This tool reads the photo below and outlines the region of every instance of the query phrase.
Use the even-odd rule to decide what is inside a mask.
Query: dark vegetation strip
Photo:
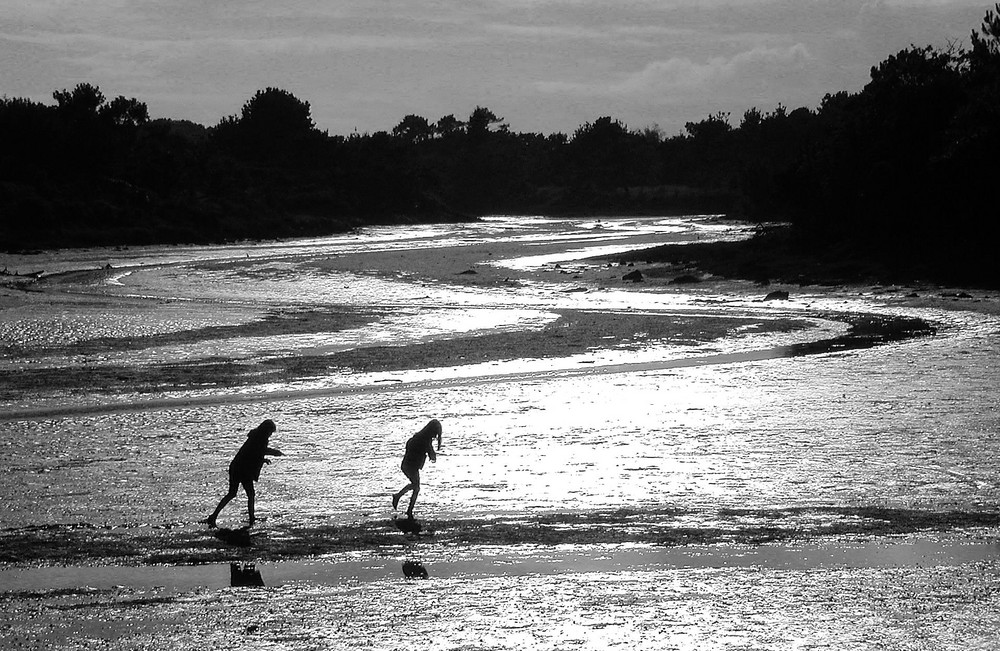
[[[762,332],[785,332],[809,327],[809,322],[799,319],[785,319],[765,321],[758,319],[679,315],[607,313],[601,312],[563,312],[558,319],[538,331],[526,331],[491,333],[477,336],[430,342],[398,348],[389,346],[360,348],[331,356],[328,361],[331,365],[364,372],[402,370],[443,366],[455,366],[493,361],[563,357],[598,349],[637,350],[647,346],[666,343],[682,346],[692,346],[724,338],[741,326],[759,325]]]
[[[767,320],[695,316],[627,315],[581,312],[568,312],[538,332],[495,333],[406,346],[361,348],[328,355],[285,357],[260,361],[238,361],[214,358],[195,363],[100,367],[85,366],[48,369],[24,369],[15,374],[0,374],[0,400],[14,401],[55,391],[85,390],[89,393],[162,393],[195,389],[240,387],[268,382],[287,382],[345,371],[370,372],[455,366],[501,360],[562,357],[600,348],[636,349],[665,341],[677,345],[694,345],[722,338],[741,325],[759,325],[767,332],[788,332],[808,327],[810,323],[797,319]],[[850,329],[844,336],[787,346],[781,351],[785,357],[853,350],[935,334],[935,327],[920,319],[896,316],[830,313],[826,318],[847,320]],[[612,333],[616,337],[612,345],[605,338]]]
[[[354,349],[327,355],[303,356],[293,355],[260,361],[213,358],[195,362],[121,366],[86,366],[46,369],[24,369],[15,374],[0,375],[0,399],[11,400],[45,391],[83,389],[89,392],[119,393],[124,392],[155,393],[211,386],[221,388],[315,377],[345,370],[367,372],[455,366],[501,360],[562,357],[600,348],[634,349],[666,340],[677,345],[693,345],[722,338],[739,326],[762,324],[762,330],[779,332],[806,328],[810,323],[797,319],[769,320],[692,316],[639,315],[568,311],[539,331],[498,332],[404,346],[380,346]],[[322,332],[325,326],[348,326],[355,319],[368,320],[369,314],[350,315],[281,314],[257,323],[229,328],[213,328],[150,337],[97,340],[81,343],[78,348],[92,353],[139,349],[173,343],[215,339],[225,334],[243,336],[278,334],[289,332]]]
[[[936,327],[918,318],[881,315],[855,314],[851,315],[833,314],[829,317],[848,321],[849,330],[845,335],[829,339],[792,344],[788,348],[788,356],[795,356],[863,349],[878,345],[902,341],[912,338],[936,335]]]
[[[963,260],[960,252],[954,255],[931,246],[916,248],[904,246],[889,247],[882,251],[874,251],[850,241],[812,239],[792,225],[763,228],[752,238],[744,241],[699,243],[650,247],[598,259],[625,263],[644,262],[670,265],[678,275],[701,271],[721,277],[748,280],[764,286],[774,283],[796,284],[802,286],[834,286],[872,284],[893,285],[947,284],[988,289],[1000,288],[1000,276],[979,267],[976,259]]]
[[[111,563],[136,564],[193,564],[235,561],[275,561],[362,550],[397,548],[415,539],[441,545],[585,545],[630,543],[664,545],[755,544],[812,540],[835,536],[887,536],[1000,526],[1000,514],[994,511],[937,511],[876,507],[798,507],[781,509],[724,509],[714,513],[667,509],[642,510],[634,509],[585,513],[556,513],[524,517],[424,521],[424,530],[414,538],[404,534],[389,520],[339,525],[272,526],[262,530],[196,529],[186,526],[142,527],[143,534],[131,529],[90,525],[48,525],[0,531],[0,563],[19,565]],[[689,525],[693,518],[714,523],[706,526]]]
[[[100,337],[78,341],[66,346],[34,347],[12,345],[0,346],[0,353],[10,356],[51,357],[82,355],[95,355],[191,344],[237,338],[306,334],[321,332],[335,332],[362,327],[377,321],[383,313],[366,309],[338,308],[325,309],[308,308],[274,310],[264,315],[261,319],[238,325],[213,326],[148,335],[139,335],[124,337]]]

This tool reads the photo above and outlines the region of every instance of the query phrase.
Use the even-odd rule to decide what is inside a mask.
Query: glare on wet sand
[[[300,649],[323,648],[496,648],[970,648],[989,646],[997,629],[997,485],[1000,414],[996,391],[998,297],[985,295],[966,303],[875,288],[790,289],[790,301],[763,302],[761,288],[713,279],[688,287],[668,282],[683,271],[640,265],[647,279],[633,285],[613,262],[582,257],[660,243],[739,234],[740,226],[697,219],[552,220],[497,218],[475,225],[380,229],[344,237],[256,245],[58,253],[32,262],[54,271],[27,292],[15,287],[0,294],[0,357],[8,471],[0,476],[2,557],[0,637],[8,648],[113,648],[241,646]],[[264,519],[251,538],[218,539],[199,524],[225,490],[225,469],[246,431],[267,416],[279,423],[273,443],[288,454],[263,469],[257,510]],[[432,416],[446,426],[441,457],[426,468],[418,510],[429,531],[410,539],[392,527],[388,496],[405,481],[398,469],[404,439]],[[925,320],[938,334],[861,347],[838,343],[859,313]],[[230,562],[255,563],[265,587],[233,587]],[[245,517],[242,493],[219,522],[237,528]],[[430,578],[406,579],[402,565],[418,561]]]

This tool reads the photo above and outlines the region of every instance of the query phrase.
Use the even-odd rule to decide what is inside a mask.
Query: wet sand
[[[988,503],[981,509],[933,510],[868,507],[698,511],[646,509],[433,521],[431,535],[407,539],[385,518],[346,524],[288,525],[278,518],[266,521],[248,541],[238,533],[226,541],[192,523],[141,525],[127,532],[99,526],[39,525],[4,530],[0,579],[0,640],[9,648],[146,648],[170,642],[171,647],[351,648],[363,641],[373,648],[607,648],[620,645],[638,648],[974,648],[989,645],[1000,623],[996,510]],[[565,290],[599,291],[603,287],[622,287],[623,269],[605,264],[558,266],[520,272],[486,265],[490,258],[519,254],[523,243],[432,252],[409,251],[337,257],[326,264],[351,272],[402,275],[418,282],[501,286],[541,278]],[[967,299],[946,288],[845,287],[823,288],[824,297],[879,295],[899,313],[909,306],[999,314],[997,297],[979,292]],[[576,345],[587,349],[609,334],[624,341],[652,325],[635,316],[566,314],[575,320]],[[468,357],[475,344],[462,338],[409,349],[382,368],[423,368]],[[150,380],[159,393],[181,392],[209,379],[229,388],[251,387],[259,378],[255,370],[218,379],[221,366],[204,365],[199,376]],[[317,315],[275,315],[239,328],[332,328],[364,322],[365,314]],[[48,292],[44,280],[0,289],[3,305],[90,299]],[[677,321],[656,334],[706,342],[725,334],[727,323],[715,330]],[[152,409],[221,399],[182,395],[123,401],[121,409]],[[285,362],[281,381],[338,365],[336,357]],[[5,418],[54,418],[87,413],[84,406],[52,406],[8,414]],[[738,291],[761,301],[764,292],[748,284],[709,278],[692,291]],[[231,562],[255,563],[265,587],[232,586]],[[43,373],[29,384],[6,383],[12,405],[57,378]],[[890,319],[854,339],[876,347],[899,331]],[[673,268],[641,264],[646,287],[670,284]],[[498,336],[488,353],[502,358],[505,343],[516,349],[526,344],[521,333]],[[419,562],[428,570],[428,580],[407,580],[401,567],[405,561]],[[222,401],[281,399],[280,391],[245,394],[235,390]],[[542,336],[530,341],[557,356],[566,342]],[[346,368],[389,363],[368,352],[369,360],[338,358]],[[109,340],[90,344],[118,351],[149,342]],[[58,377],[64,389],[82,385],[86,378]],[[111,373],[103,387],[111,397],[117,392]],[[805,353],[844,350],[844,341],[837,344]],[[207,328],[192,336],[209,338],[220,333]],[[790,318],[775,328],[803,327]]]
[[[990,649],[998,623],[996,545],[966,536],[921,539],[831,540],[799,545],[708,546],[693,545],[672,549],[621,546],[477,548],[423,552],[415,546],[402,553],[256,565],[41,570],[27,579],[7,573],[11,589],[0,594],[5,614],[0,633],[8,648],[90,648],[137,649],[169,644],[170,648],[355,648],[398,649],[415,647],[514,649],[611,648],[622,645],[640,649],[748,648],[773,649],[801,646],[840,649]],[[416,564],[429,578],[407,578],[404,568]],[[42,572],[48,589],[36,589]]]

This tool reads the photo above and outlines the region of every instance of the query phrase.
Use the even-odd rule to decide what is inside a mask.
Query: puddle
[[[201,589],[215,590],[233,587],[275,587],[302,582],[323,585],[352,584],[413,578],[448,579],[591,573],[634,572],[708,568],[756,568],[778,570],[947,567],[1000,559],[1000,542],[954,535],[925,538],[882,538],[866,540],[825,540],[790,544],[736,545],[691,545],[680,547],[665,547],[644,545],[472,548],[459,551],[431,547],[423,551],[418,544],[402,555],[350,554],[317,559],[258,563],[236,562],[186,566],[73,566],[0,570],[2,592],[42,592],[80,589],[103,590],[114,588],[151,589],[185,592]]]

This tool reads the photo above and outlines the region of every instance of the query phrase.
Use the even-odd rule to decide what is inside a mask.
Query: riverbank
[[[747,280],[764,287],[774,283],[824,287],[850,285],[900,285],[917,289],[935,285],[987,289],[1000,289],[1000,281],[981,264],[967,265],[959,254],[930,250],[924,253],[906,250],[908,245],[902,242],[899,249],[865,248],[856,240],[830,241],[820,243],[802,241],[794,236],[789,226],[767,228],[747,240],[658,246],[608,257],[619,262],[645,261],[673,265],[675,275],[703,272],[726,278]]]

